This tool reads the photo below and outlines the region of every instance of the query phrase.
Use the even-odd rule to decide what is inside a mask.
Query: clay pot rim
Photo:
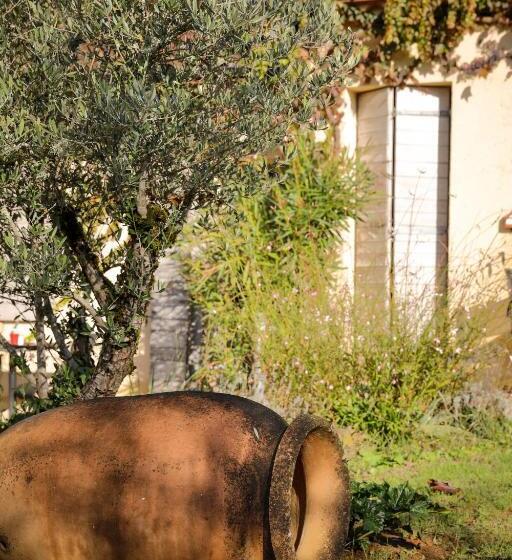
[[[297,554],[292,538],[291,497],[294,474],[301,449],[306,440],[313,432],[320,431],[327,437],[339,454],[339,462],[337,473],[345,488],[344,495],[333,511],[333,515],[339,515],[340,530],[331,536],[334,542],[328,543],[328,548],[334,553],[333,557],[340,557],[343,550],[348,530],[350,503],[349,480],[348,471],[343,458],[343,451],[337,435],[327,421],[321,418],[307,414],[303,414],[295,419],[284,432],[275,454],[272,468],[269,498],[269,520],[270,538],[275,560],[297,560]]]

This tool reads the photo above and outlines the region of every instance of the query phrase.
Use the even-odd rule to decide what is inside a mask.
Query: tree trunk
[[[111,341],[105,341],[102,350],[100,358],[94,372],[94,376],[81,393],[80,399],[85,400],[107,396],[114,396],[117,392],[124,378],[132,373],[134,369],[133,359],[137,349],[138,336],[134,336],[130,340],[126,341],[126,345],[121,346],[117,346]]]
[[[99,357],[92,377],[81,392],[80,399],[85,400],[99,397],[112,396],[116,394],[124,378],[132,373],[135,367],[133,360],[137,349],[140,332],[144,324],[146,312],[158,262],[158,251],[145,248],[138,240],[134,239],[123,271],[119,277],[115,287],[117,295],[112,304],[113,308],[110,317],[114,330],[118,333],[124,333],[124,339],[120,342],[115,339],[112,332],[105,332]]]
[[[48,397],[48,384],[46,368],[46,351],[45,347],[46,343],[45,339],[44,322],[45,316],[42,297],[37,294],[34,299],[35,315],[35,325],[36,351],[36,363],[37,367],[35,376],[37,396],[42,399]]]

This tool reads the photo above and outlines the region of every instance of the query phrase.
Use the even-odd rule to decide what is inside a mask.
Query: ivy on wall
[[[380,3],[364,4],[339,3],[339,8],[344,24],[354,30],[361,46],[361,58],[356,70],[356,76],[364,83],[376,78],[388,83],[397,85],[408,79],[415,70],[422,66],[437,63],[446,71],[457,71],[464,76],[484,76],[503,59],[512,66],[512,51],[494,41],[485,40],[485,29],[492,25],[503,28],[512,26],[512,2],[508,0],[388,0]],[[467,31],[482,30],[480,45],[482,56],[469,63],[460,63],[452,53]]]

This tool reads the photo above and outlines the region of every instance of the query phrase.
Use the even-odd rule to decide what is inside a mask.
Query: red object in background
[[[447,482],[443,482],[433,479],[428,480],[428,485],[432,491],[448,494],[452,495],[461,492],[461,488],[456,488],[452,486]]]
[[[19,344],[19,334],[15,332],[11,332],[10,335],[10,344],[16,346]]]

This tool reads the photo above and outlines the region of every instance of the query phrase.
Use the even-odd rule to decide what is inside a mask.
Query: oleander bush
[[[205,385],[233,390],[249,390],[253,382],[253,371],[258,368],[257,332],[263,332],[267,301],[271,308],[279,300],[295,295],[313,263],[329,276],[334,270],[328,253],[335,246],[347,224],[347,219],[355,217],[370,187],[371,175],[360,161],[343,152],[336,158],[332,157],[332,143],[316,144],[310,136],[299,137],[294,152],[281,154],[283,161],[278,173],[270,173],[263,157],[247,168],[246,181],[251,185],[254,180],[267,184],[257,195],[247,196],[247,190],[254,186],[239,185],[239,195],[234,204],[234,212],[230,210],[219,216],[202,215],[184,231],[184,244],[190,257],[185,260],[188,284],[194,299],[204,310],[207,322],[204,367],[198,377]]]
[[[253,197],[244,197],[243,190],[235,203],[236,212],[218,216],[213,230],[207,216],[197,220],[185,234],[184,242],[189,245],[196,240],[185,261],[186,273],[193,298],[204,311],[206,324],[203,363],[192,382],[206,390],[224,390],[253,396],[276,407],[289,417],[305,410],[322,415],[340,425],[349,425],[366,432],[383,443],[410,435],[414,427],[442,396],[458,393],[478,363],[473,355],[480,331],[467,308],[456,301],[439,303],[436,311],[432,311],[430,299],[421,294],[390,303],[386,308],[378,304],[379,298],[354,298],[341,277],[339,257],[343,231],[358,213],[365,199],[371,195],[371,176],[360,161],[344,152],[333,158],[329,142],[320,145],[304,137],[275,176],[266,175],[264,164],[259,172],[269,186]]]

